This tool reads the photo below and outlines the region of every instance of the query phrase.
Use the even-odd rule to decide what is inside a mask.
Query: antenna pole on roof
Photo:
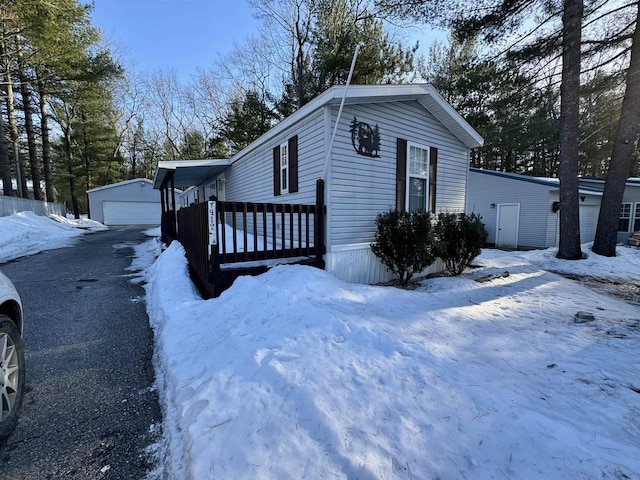
[[[336,134],[346,97],[348,88],[350,84],[352,76],[355,66],[357,57],[360,49],[363,45],[363,41],[357,44],[357,45],[355,50],[347,80],[344,89],[339,109],[333,131],[330,142],[327,149],[327,153],[325,158],[322,179],[326,180],[329,159],[331,155],[332,147]]]

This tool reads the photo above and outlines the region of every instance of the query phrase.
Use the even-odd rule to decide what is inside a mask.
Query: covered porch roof
[[[195,160],[161,161],[159,162],[153,182],[153,189],[160,189],[166,185],[169,180],[173,177],[173,185],[176,187],[188,187],[196,185],[201,185],[214,178],[225,171],[233,162],[229,159],[223,159],[213,160],[207,159],[205,160]]]

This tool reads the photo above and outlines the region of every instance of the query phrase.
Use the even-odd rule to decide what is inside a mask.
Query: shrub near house
[[[482,245],[486,242],[487,234],[480,216],[474,214],[468,215],[461,213],[440,213],[434,226],[431,221],[432,217],[428,212],[401,212],[397,210],[393,210],[378,214],[376,221],[377,230],[375,240],[371,247],[373,252],[396,277],[401,285],[405,286],[415,274],[420,273],[434,262],[436,257],[440,257],[451,275],[460,275],[481,252]]]
[[[430,213],[424,211],[412,212],[401,212],[397,210],[391,210],[387,212],[378,214],[376,221],[377,230],[375,234],[375,241],[371,247],[373,252],[382,262],[397,278],[401,285],[406,285],[415,274],[420,272],[432,264],[435,260],[434,251],[434,245]]]
[[[452,275],[456,276],[461,274],[481,252],[481,247],[486,241],[488,235],[480,216],[473,213],[469,215],[462,213],[440,213],[435,227],[436,245],[436,256],[442,259],[448,272]]]

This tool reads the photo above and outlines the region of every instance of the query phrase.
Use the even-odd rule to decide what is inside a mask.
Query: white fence
[[[58,203],[46,202],[0,195],[0,217],[7,216],[23,211],[31,211],[37,215],[44,216],[51,214],[66,215],[66,207],[64,203]]]

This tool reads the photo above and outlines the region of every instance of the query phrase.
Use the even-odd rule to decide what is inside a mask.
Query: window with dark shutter
[[[273,170],[274,192],[274,196],[278,196],[281,194],[280,183],[280,174],[281,170],[280,165],[280,146],[273,147]]]
[[[407,167],[406,163],[407,159],[407,140],[399,138],[397,140],[396,167],[396,209],[399,211],[405,211],[406,197],[406,175]]]
[[[273,167],[274,189],[274,197],[285,193],[293,193],[298,192],[298,137],[294,136],[282,144],[273,148]]]
[[[298,192],[298,137],[294,136],[288,140],[289,166],[289,193],[293,193]]]
[[[437,171],[438,153],[438,149],[434,147],[431,147],[429,157],[429,192],[428,190],[429,197],[428,204],[430,213],[436,213],[436,193]]]
[[[430,147],[430,148],[412,143],[398,137],[397,142],[396,171],[396,208],[400,211],[413,211],[426,210],[435,214],[436,206],[438,148]]]

